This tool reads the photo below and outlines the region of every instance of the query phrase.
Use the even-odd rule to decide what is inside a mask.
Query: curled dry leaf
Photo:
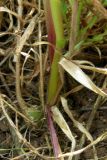
[[[74,60],[71,62],[73,62],[79,66],[80,68],[88,70],[95,72],[97,72],[103,74],[107,74],[107,68],[103,68],[95,67],[94,64],[88,61],[80,60],[82,61],[78,60]]]
[[[83,72],[79,66],[72,61],[69,60],[65,58],[62,58],[59,63],[62,68],[67,72],[77,81],[84,86],[98,94],[102,96],[107,96],[107,94],[93,83],[91,79]]]
[[[54,120],[65,134],[69,139],[72,143],[72,151],[74,151],[76,144],[75,138],[74,137],[69,127],[62,114],[59,110],[57,106],[53,106],[52,108],[51,106],[51,110],[53,114],[53,118]]]
[[[83,124],[76,120],[73,115],[71,110],[70,110],[68,106],[67,101],[64,97],[61,97],[62,107],[63,105],[64,110],[72,121],[73,121],[74,126],[78,128],[80,132],[81,132],[86,135],[87,139],[91,141],[90,142],[94,143],[93,142],[93,138],[89,132],[83,125]],[[97,155],[96,149],[94,145],[93,144],[93,148],[94,158],[96,160],[98,160]]]

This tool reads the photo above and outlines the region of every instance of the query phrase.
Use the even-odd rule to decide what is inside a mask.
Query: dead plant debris
[[[49,160],[56,159],[53,154],[53,149],[51,143],[45,112],[45,105],[46,105],[49,76],[51,65],[48,53],[48,47],[50,46],[54,48],[54,45],[49,43],[47,39],[47,35],[46,22],[43,3],[43,0],[20,0],[14,1],[8,0],[0,1],[0,159],[15,160],[43,160],[41,159]],[[74,7],[70,7],[70,1],[63,0],[63,9],[65,9],[63,14],[67,14],[64,18],[64,33],[66,37],[66,44],[63,51],[63,59],[58,63],[69,73],[64,73],[63,79],[64,83],[63,87],[57,101],[57,104],[52,108],[53,118],[57,125],[55,125],[59,141],[60,147],[62,151],[57,160],[70,160],[74,157],[74,160],[107,160],[107,97],[101,97],[107,94],[107,80],[106,76],[107,72],[107,53],[107,2],[102,0],[83,1],[76,0]],[[79,22],[81,25],[79,35],[76,33],[79,28],[76,23],[74,14],[77,14],[77,8],[79,3],[83,3],[85,7],[82,11]],[[82,71],[78,81],[78,77],[73,79],[69,75],[71,63],[74,67],[81,68]],[[98,95],[83,87],[84,83],[80,77],[84,75],[84,79],[86,74],[91,78],[90,79],[85,86],[93,91],[95,89],[97,93],[102,92]],[[91,89],[94,82],[100,89],[97,88]],[[72,56],[68,58],[69,52],[73,52]],[[63,64],[65,62],[70,65],[68,67]],[[89,87],[87,87],[88,82],[91,81]],[[71,75],[75,76],[73,70]],[[77,50],[72,50],[72,46]],[[81,86],[78,82],[82,83]],[[66,52],[67,56],[64,55]]]

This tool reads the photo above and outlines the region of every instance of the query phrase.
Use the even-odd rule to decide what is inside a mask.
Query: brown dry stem
[[[20,62],[21,52],[23,48],[23,47],[25,44],[27,40],[32,33],[37,22],[38,15],[36,15],[31,19],[30,23],[22,36],[23,37],[17,38],[17,44],[15,54],[16,52],[16,94],[18,102],[23,113],[27,116],[27,107],[26,103],[22,97],[21,92],[21,87],[20,83],[21,85],[20,76]]]

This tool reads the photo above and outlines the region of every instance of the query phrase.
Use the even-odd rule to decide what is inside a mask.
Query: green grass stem
[[[54,26],[56,37],[56,47],[55,45],[56,49],[54,55],[53,61],[52,63],[50,77],[48,89],[48,104],[51,104],[52,105],[57,93],[59,85],[58,82],[59,84],[59,74],[58,63],[61,57],[62,53],[61,54],[63,47],[64,49],[65,42],[64,33],[63,22],[62,9],[62,5],[60,0],[54,0],[50,1],[50,4],[52,16]]]

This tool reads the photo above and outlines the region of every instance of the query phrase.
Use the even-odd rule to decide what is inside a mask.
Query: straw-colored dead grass
[[[47,33],[45,25],[45,18],[42,1],[40,0],[22,0],[12,1],[8,0],[2,1],[0,0],[0,116],[0,135],[2,140],[0,146],[0,159],[22,160],[33,159],[37,160],[46,159],[54,159],[47,126],[47,122],[44,115],[47,92],[47,88],[50,65],[48,58],[47,46],[52,44],[47,43]],[[76,108],[75,104],[79,104],[78,100],[82,101],[83,104],[88,95],[86,89],[85,91],[86,95],[84,96],[83,86],[79,86],[69,78],[64,81],[65,85],[62,93],[63,97],[61,97],[61,111],[57,109],[53,108],[54,119],[61,129],[62,122],[65,128],[62,128],[62,133],[58,128],[59,141],[64,154],[59,155],[59,159],[70,159],[74,156],[76,160],[80,158],[81,153],[84,153],[84,157],[88,149],[92,148],[91,158],[97,159],[102,156],[106,156],[106,153],[101,154],[101,156],[97,153],[98,148],[97,144],[102,141],[104,141],[107,148],[106,138],[107,140],[107,129],[103,127],[101,132],[100,130],[100,135],[92,134],[91,129],[93,130],[92,125],[97,113],[100,106],[105,103],[106,105],[106,98],[102,98],[100,95],[94,99],[92,92],[90,98],[95,101],[91,103],[92,107],[88,111],[88,117],[83,113],[81,113],[81,108],[79,111],[74,108]],[[89,4],[88,9],[91,10],[93,15],[98,13],[100,16],[99,20],[93,29],[88,28],[85,36],[89,35],[85,44],[81,49],[85,49],[82,55],[85,60],[91,60],[100,67],[101,58],[106,60],[105,52],[106,44],[106,34],[104,34],[105,38],[101,45],[101,43],[90,40],[93,35],[102,32],[103,28],[107,24],[102,20],[107,18],[106,8],[103,7],[98,0],[94,0],[93,6]],[[93,76],[97,84],[101,78],[100,88],[106,93],[106,89],[107,79],[101,75],[97,74]],[[89,48],[95,53],[91,57],[87,57],[86,53]],[[83,121],[80,123],[77,119],[81,118],[84,114],[86,122],[84,128]],[[36,121],[32,118],[31,111],[33,111],[36,110]],[[79,52],[72,55],[78,59],[81,59],[81,55]],[[70,110],[66,100],[70,102],[69,106],[74,110],[75,114]],[[78,90],[84,97],[84,101],[81,96],[78,98]],[[75,29],[71,31],[71,35],[75,37]],[[90,105],[89,98],[85,105],[85,106]],[[85,21],[83,18],[83,26],[86,26]],[[67,28],[65,28],[65,34],[68,34],[68,30],[66,33]],[[92,47],[93,41],[95,44],[92,50]],[[70,18],[71,9],[68,13]],[[89,14],[86,19],[90,19]],[[97,50],[99,55],[97,55],[95,49]],[[84,159],[89,159],[87,155]],[[70,42],[74,41],[71,37]],[[28,110],[30,110],[30,115],[29,117]],[[73,21],[76,18],[72,16]],[[103,63],[103,68],[105,65],[104,60]],[[71,83],[72,81],[72,87],[70,90]],[[75,115],[79,115],[75,119]],[[71,128],[68,126],[76,126]],[[70,51],[70,46],[67,45]],[[85,69],[83,65],[79,64]],[[99,24],[103,22],[103,25]],[[102,49],[102,55],[100,49]],[[71,45],[76,45],[72,43]],[[71,107],[72,102],[73,107]],[[98,68],[96,68],[97,72]],[[97,76],[101,77],[97,78]]]

